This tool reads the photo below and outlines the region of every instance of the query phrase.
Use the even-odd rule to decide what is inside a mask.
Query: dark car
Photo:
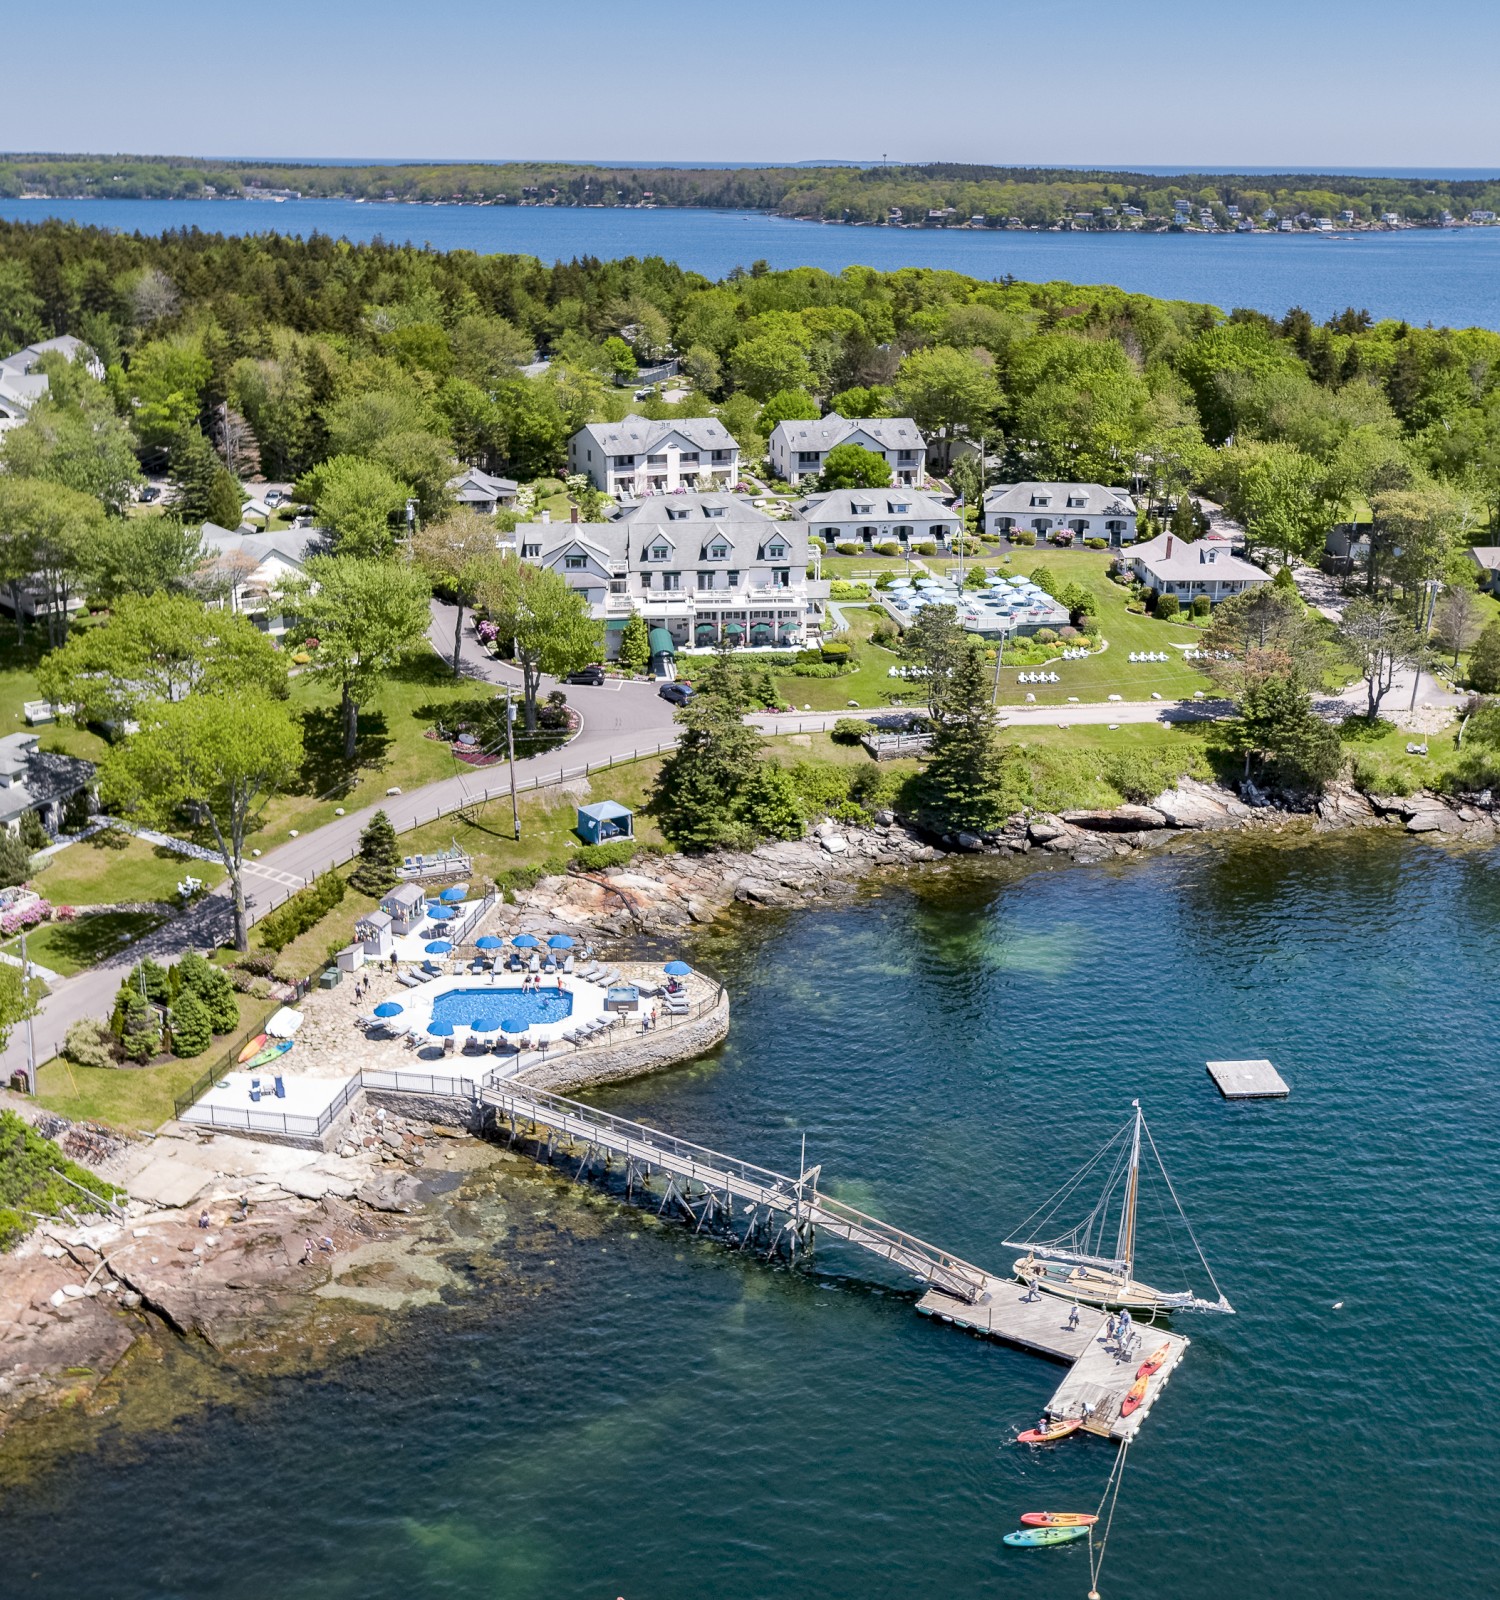
[[[155,486],[148,485],[140,492],[140,502],[145,503],[153,503],[161,497],[161,490]]]
[[[693,696],[694,692],[690,684],[674,681],[662,683],[658,691],[660,697],[676,705],[686,705]]]
[[[601,686],[605,681],[605,672],[602,666],[595,664],[587,666],[567,675],[564,681],[570,684],[578,685]]]

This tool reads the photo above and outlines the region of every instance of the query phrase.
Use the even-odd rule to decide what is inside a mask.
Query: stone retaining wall
[[[604,1049],[560,1056],[518,1074],[516,1082],[563,1094],[586,1086],[631,1078],[703,1055],[727,1035],[729,1024],[729,1000],[725,993],[709,1011],[676,1026],[629,1035]]]

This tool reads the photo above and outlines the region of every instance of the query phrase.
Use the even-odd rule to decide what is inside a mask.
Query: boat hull
[[[1003,1541],[1006,1545],[1014,1547],[1041,1547],[1069,1543],[1087,1536],[1089,1531],[1088,1527],[1028,1527],[1004,1536]]]
[[[293,1041],[285,1040],[268,1045],[245,1063],[247,1069],[261,1068],[269,1065],[288,1052],[292,1047]]]
[[[1172,1308],[1172,1299],[1148,1285],[1132,1280],[1123,1280],[1094,1268],[1041,1261],[1029,1257],[1016,1260],[1013,1269],[1018,1280],[1026,1284],[1034,1284],[1041,1292],[1063,1300],[1104,1310],[1128,1309],[1132,1314],[1142,1313],[1148,1316],[1167,1315]]]
[[[1084,1528],[1094,1525],[1098,1519],[1096,1514],[1082,1513],[1028,1512],[1021,1515],[1022,1526],[1065,1528]]]

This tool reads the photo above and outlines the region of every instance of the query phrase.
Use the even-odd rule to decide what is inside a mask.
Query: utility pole
[[[27,1037],[27,1079],[30,1092],[34,1095],[38,1090],[33,1018],[32,1014],[33,1008],[29,1003],[30,969],[27,951],[26,929],[22,927],[20,943],[22,970],[22,1003],[27,1005],[26,1023]]]
[[[515,708],[512,693],[512,686],[507,682],[506,728],[514,838],[518,843],[521,838],[521,827],[519,817],[513,731]]]
[[[992,694],[992,705],[998,704],[998,697],[1006,631],[1002,625],[999,637]]]

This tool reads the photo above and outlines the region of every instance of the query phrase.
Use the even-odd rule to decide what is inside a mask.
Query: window
[[[648,592],[652,586],[652,574],[648,571],[640,573],[641,589]]]
[[[661,586],[664,591],[678,591],[681,587],[681,572],[665,572],[661,575],[662,581]]]
[[[714,463],[725,463],[730,459],[731,451],[723,449],[716,449],[712,451],[712,459]]]
[[[888,502],[888,513],[900,515],[908,514],[910,510],[910,504],[906,502]]]
[[[679,458],[680,464],[684,466],[695,465],[699,462],[699,455],[697,451],[691,452],[680,452]]]
[[[786,547],[781,541],[776,541],[767,546],[767,553],[770,558],[775,559],[782,559],[786,554]]]
[[[741,575],[739,571],[731,568],[727,573],[726,578],[727,584],[730,589],[738,587]]]
[[[899,525],[893,530],[898,541],[903,542],[909,541],[911,537],[912,531],[911,526]]]
[[[668,461],[665,453],[647,455],[647,467],[664,467]]]
[[[566,555],[565,560],[565,566],[567,570],[585,570],[587,565],[587,557],[580,555]]]
[[[613,595],[624,595],[627,591],[627,580],[623,579],[611,579],[609,583],[609,592]]]
[[[532,559],[540,557],[541,551],[541,544],[523,544],[521,552],[522,557]]]
[[[703,509],[703,514],[706,518],[715,519],[723,518],[725,512],[725,508],[721,506],[705,506]]]
[[[709,553],[709,558],[716,561],[726,559],[728,554],[728,548],[726,544],[717,542],[710,546]]]
[[[899,454],[899,459],[902,464],[909,464],[915,461],[916,457],[916,452],[912,450],[902,450]]]
[[[667,511],[668,520],[686,520],[689,514],[685,508],[675,508],[669,507]]]
[[[658,544],[651,547],[649,554],[649,559],[656,561],[663,561],[669,558],[669,547],[664,544]]]
[[[635,466],[635,459],[634,455],[623,455],[614,457],[612,464],[615,468],[629,468]]]
[[[929,537],[936,542],[943,542],[948,536],[948,529],[943,525],[931,525],[929,528]]]
[[[697,587],[700,591],[713,589],[715,574],[711,571],[701,571],[697,572]]]
[[[798,466],[805,468],[819,465],[821,456],[819,451],[798,451],[797,456]]]
[[[873,507],[872,503],[864,502],[851,502],[851,513],[855,515],[866,515],[871,514]]]
[[[773,570],[772,578],[774,587],[790,587],[790,568],[779,568]]]

